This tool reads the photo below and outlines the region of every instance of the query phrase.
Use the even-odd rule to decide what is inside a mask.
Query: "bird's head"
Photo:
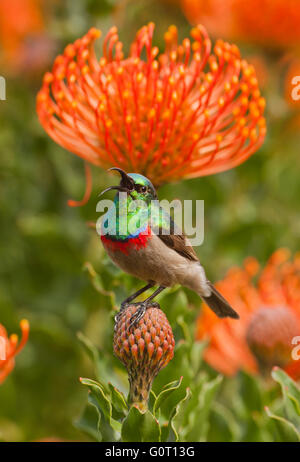
[[[110,187],[104,190],[101,195],[110,190],[116,190],[121,192],[125,192],[134,200],[141,200],[145,201],[150,204],[151,201],[158,199],[157,194],[155,189],[153,185],[149,179],[144,176],[140,174],[134,173],[127,173],[121,169],[116,167],[112,167],[109,171],[114,170],[118,172],[121,176],[121,180],[119,185]]]

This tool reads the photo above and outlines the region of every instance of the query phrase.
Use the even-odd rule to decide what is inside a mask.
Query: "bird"
[[[129,327],[135,325],[143,318],[148,306],[153,306],[153,299],[166,288],[179,284],[196,292],[201,298],[214,312],[220,318],[228,317],[238,319],[238,314],[207,278],[204,270],[194,249],[182,230],[176,225],[168,212],[160,206],[155,188],[149,179],[139,173],[127,173],[119,167],[113,167],[108,170],[115,170],[121,175],[120,185],[107,187],[100,195],[112,190],[117,191],[113,204],[102,217],[100,233],[103,246],[113,263],[127,273],[148,283],[121,303],[120,313],[139,296],[146,291],[157,286],[156,290],[145,300],[137,303],[138,307],[131,319]]]

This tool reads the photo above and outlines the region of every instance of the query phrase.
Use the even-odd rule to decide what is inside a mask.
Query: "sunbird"
[[[128,173],[117,167],[113,167],[109,170],[116,170],[122,177],[119,185],[107,187],[100,195],[112,190],[117,190],[114,203],[102,217],[101,228],[101,240],[106,251],[113,262],[125,272],[147,282],[147,284],[122,302],[121,311],[130,303],[145,291],[153,287],[159,286],[150,296],[143,301],[138,303],[139,307],[130,320],[130,326],[136,324],[144,315],[149,305],[153,305],[153,299],[166,288],[179,284],[196,292],[215,313],[220,318],[229,317],[238,319],[239,315],[230,305],[207,278],[204,270],[192,246],[182,230],[176,225],[168,212],[160,206],[155,188],[149,179],[140,174]]]

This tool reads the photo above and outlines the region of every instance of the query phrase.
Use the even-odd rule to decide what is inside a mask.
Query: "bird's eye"
[[[136,188],[139,193],[145,193],[147,191],[147,187],[146,186],[138,185]]]

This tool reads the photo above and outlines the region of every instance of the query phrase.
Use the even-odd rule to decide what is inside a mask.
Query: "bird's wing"
[[[158,236],[163,242],[165,244],[172,249],[181,255],[189,260],[194,261],[198,261],[198,258],[192,246],[187,244],[186,241],[186,236],[183,234],[172,234],[168,235],[160,234]]]
[[[158,236],[162,241],[166,245],[181,255],[189,260],[194,261],[198,261],[198,258],[193,248],[190,244],[187,238],[183,232],[175,223],[166,211],[162,208],[160,208],[161,214],[160,216],[161,218],[158,228]]]
[[[188,239],[183,232],[174,222],[167,213],[167,212],[163,210],[158,227],[159,231],[158,236],[162,241],[166,245],[187,259],[187,260],[199,262],[198,258]],[[238,320],[239,316],[222,295],[217,290],[210,281],[206,280],[206,284],[210,291],[210,295],[206,296],[199,294],[206,303],[216,314],[219,318],[230,317]],[[205,280],[206,278],[203,268],[202,269]]]

